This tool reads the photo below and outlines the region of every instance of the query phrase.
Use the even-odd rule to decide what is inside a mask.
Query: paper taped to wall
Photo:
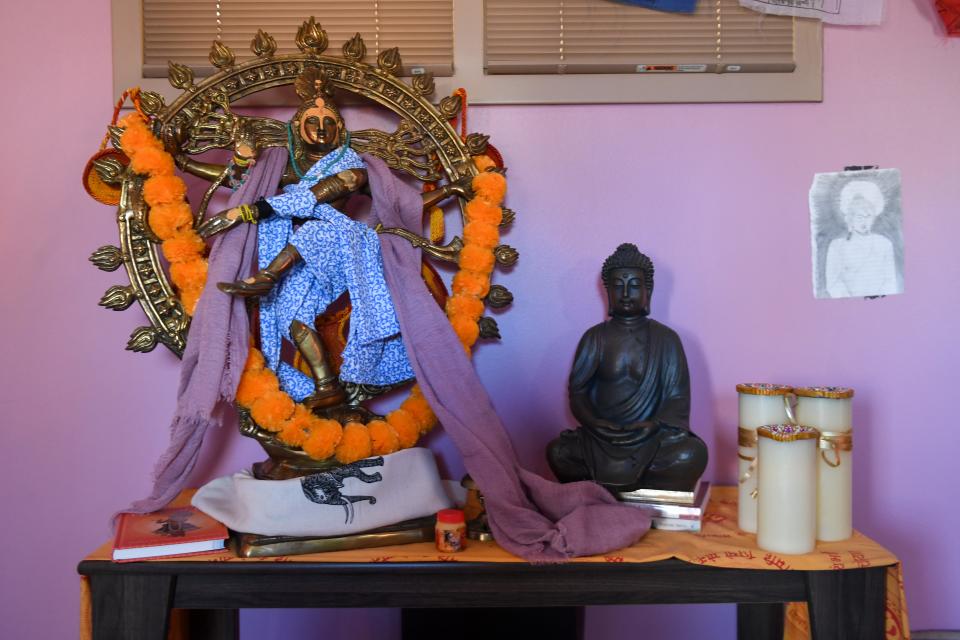
[[[809,194],[814,295],[818,298],[869,297],[903,293],[903,247],[900,174],[898,169],[884,169],[816,174]]]
[[[847,25],[876,25],[881,23],[884,11],[884,0],[740,0],[740,5],[763,13],[779,15],[787,15],[808,18],[815,18],[827,23]]]

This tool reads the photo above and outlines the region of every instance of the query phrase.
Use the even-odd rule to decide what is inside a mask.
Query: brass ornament
[[[123,262],[122,254],[120,248],[112,245],[106,245],[97,249],[88,259],[93,264],[98,268],[103,271],[111,272],[117,270]]]
[[[271,58],[276,53],[277,47],[276,41],[270,34],[259,28],[256,35],[253,39],[250,47],[252,52],[259,58]]]
[[[791,394],[793,390],[792,386],[766,383],[742,383],[736,385],[737,392],[749,395],[754,395],[773,396],[778,395],[783,396]]]
[[[441,114],[448,120],[453,118],[460,114],[462,107],[462,98],[459,94],[455,94],[446,97],[441,100],[438,106]]]
[[[216,40],[212,43],[208,58],[214,67],[221,70],[230,68],[236,63],[236,57],[231,48],[220,40]]]
[[[509,306],[513,301],[513,295],[505,286],[498,284],[492,284],[485,299],[487,304],[492,308],[499,309]]]
[[[512,267],[518,261],[519,253],[516,249],[509,245],[504,244],[497,246],[494,250],[494,255],[497,263],[504,267]]]
[[[122,183],[126,165],[115,157],[105,156],[93,161],[93,168],[100,180],[109,185],[118,185]]]
[[[498,325],[495,319],[485,316],[480,318],[478,324],[480,332],[480,338],[500,340],[501,338]]]
[[[122,127],[112,125],[108,127],[108,130],[111,146],[117,150],[122,151],[122,146],[120,141],[124,130]]]
[[[155,116],[161,112],[165,106],[165,102],[163,96],[156,92],[150,91],[141,91],[139,95],[141,109],[147,116]]]
[[[504,207],[502,210],[502,218],[500,226],[506,226],[512,224],[516,218],[516,214],[514,210]]]
[[[480,133],[471,133],[466,138],[465,143],[470,154],[474,156],[481,155],[486,153],[488,141],[490,136]]]
[[[432,158],[435,147],[428,137],[424,135],[412,121],[406,119],[401,121],[395,132],[390,134],[374,129],[356,131],[351,133],[351,147],[359,153],[367,153],[383,159],[390,168],[404,171],[425,182],[439,181],[443,175],[436,168]]]
[[[125,349],[140,353],[144,353],[152,351],[156,346],[158,342],[158,332],[152,327],[143,326],[137,329],[132,333]]]
[[[434,77],[432,72],[427,72],[422,74],[414,76],[412,80],[412,85],[417,94],[423,97],[428,97],[435,92],[435,84]]]
[[[349,40],[343,45],[342,49],[343,57],[349,62],[361,62],[366,55],[367,49],[362,37],[359,31]]]
[[[168,65],[168,79],[171,85],[175,88],[183,90],[190,90],[194,89],[194,71],[189,67],[169,60]]]
[[[135,301],[136,297],[134,290],[131,286],[124,286],[116,285],[110,287],[101,298],[98,305],[116,311],[126,310]]]
[[[401,58],[398,47],[394,47],[383,51],[378,55],[377,62],[379,68],[384,71],[392,75],[396,75],[397,70],[401,67]]]
[[[327,49],[329,42],[327,33],[315,20],[313,15],[308,20],[304,22],[298,30],[295,40],[295,43],[300,50],[305,53],[314,56],[319,56]]]

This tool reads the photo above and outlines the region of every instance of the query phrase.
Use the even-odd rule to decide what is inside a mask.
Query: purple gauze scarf
[[[631,545],[648,531],[650,519],[636,508],[619,504],[607,490],[591,481],[561,484],[543,478],[521,467],[508,436],[471,364],[444,314],[429,293],[420,275],[421,253],[406,240],[393,234],[380,234],[386,276],[408,354],[423,394],[463,457],[465,467],[481,489],[497,543],[510,552],[532,562],[557,562],[576,556],[600,554]],[[365,155],[373,198],[372,218],[387,227],[402,227],[419,234],[422,217],[422,200],[419,191],[399,180],[381,160]]]
[[[244,300],[221,292],[215,285],[219,282],[231,282],[250,276],[256,251],[256,226],[248,223],[215,237],[209,257],[207,279],[193,316],[182,364],[177,406],[172,422],[170,444],[156,465],[153,491],[149,497],[135,502],[125,512],[148,513],[164,507],[176,497],[185,486],[198,460],[202,443],[209,427],[218,421],[211,415],[220,402],[233,402],[249,349],[249,321]],[[267,148],[243,183],[228,199],[228,209],[276,193],[287,160],[286,147]]]

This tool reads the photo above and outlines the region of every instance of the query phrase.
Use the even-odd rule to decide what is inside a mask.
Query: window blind
[[[328,51],[339,57],[342,44],[358,33],[362,35],[368,51],[367,62],[371,62],[383,50],[399,46],[402,62],[402,75],[430,71],[439,76],[450,76],[453,70],[452,0],[311,0],[143,0],[143,77],[166,77],[168,59],[192,66],[198,75],[210,75],[214,70],[208,59],[211,45],[220,32],[220,39],[234,51],[239,61],[253,57],[249,45],[260,28],[276,39],[278,54],[298,52],[294,39],[301,24],[311,16],[326,30],[329,40]]]
[[[606,0],[484,0],[484,66],[487,74],[638,73],[677,72],[745,73],[758,72],[790,72],[794,70],[794,23],[791,17],[766,15],[741,7],[737,0],[700,0],[694,14],[667,13]]]

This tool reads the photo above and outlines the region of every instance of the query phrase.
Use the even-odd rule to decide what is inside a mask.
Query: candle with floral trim
[[[790,422],[789,398],[793,388],[785,385],[762,383],[737,384],[739,400],[738,456],[739,462],[738,525],[742,530],[753,533],[757,532],[757,439],[756,430],[759,426]]]
[[[842,387],[807,387],[795,389],[797,401],[796,414],[799,423],[817,428],[821,433],[819,444],[818,469],[818,518],[817,539],[824,541],[839,541],[852,537],[852,405],[853,389]]]
[[[815,548],[817,523],[817,503],[816,466],[819,432],[811,427],[786,424],[761,426],[758,430],[758,474],[757,543],[760,548],[778,553],[799,554],[811,552]]]

